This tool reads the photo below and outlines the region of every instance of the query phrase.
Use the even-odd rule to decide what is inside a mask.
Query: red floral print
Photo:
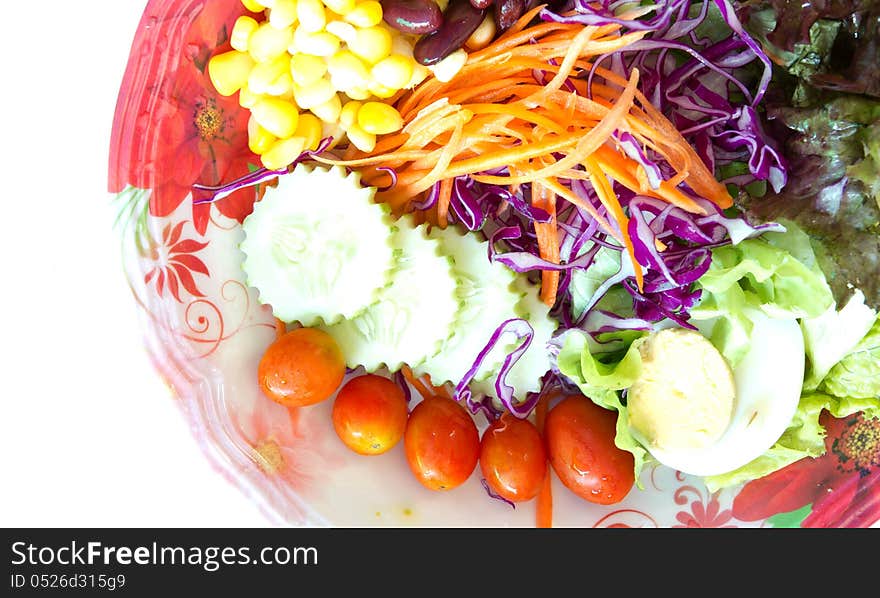
[[[733,513],[738,519],[746,521],[764,519],[778,513],[789,512],[811,504],[811,512],[801,523],[801,527],[868,527],[880,518],[880,419],[866,419],[862,413],[842,418],[835,418],[823,411],[820,421],[826,430],[826,453],[817,458],[805,458],[763,478],[747,483],[735,499],[733,505]]]
[[[158,39],[149,37],[151,32],[164,27],[149,28],[134,42],[132,53],[143,61],[162,62],[163,67],[131,60],[122,87],[111,146],[110,191],[119,193],[128,185],[152,190],[149,206],[150,214],[159,217],[169,216],[190,196],[193,184],[216,186],[244,175],[260,160],[248,149],[247,132],[248,111],[238,105],[237,96],[223,97],[215,91],[207,74],[207,62],[213,54],[229,51],[228,34],[235,20],[246,11],[238,2],[179,2],[182,12],[173,25],[164,26],[165,36]],[[241,222],[252,210],[255,192],[247,187],[213,203],[220,213]],[[204,236],[210,216],[211,204],[205,203],[192,206],[192,222],[197,232]],[[178,61],[160,60],[162,52],[149,52],[149,46],[176,42],[168,37],[179,37],[180,56]]]
[[[679,523],[671,527],[676,528],[710,528],[737,527],[730,523],[733,517],[732,511],[728,509],[722,510],[716,494],[709,494],[708,501],[704,501],[702,495],[693,488],[685,486],[676,493],[676,502],[682,504],[686,502],[685,491],[689,490],[699,497],[690,503],[690,512],[683,510],[676,514],[676,519]]]
[[[170,222],[164,229],[162,235],[163,244],[153,244],[150,256],[155,263],[154,267],[148,271],[144,278],[146,284],[155,284],[157,295],[162,296],[167,289],[178,302],[182,302],[181,295],[181,287],[193,297],[203,297],[204,293],[200,291],[195,281],[194,273],[209,275],[209,271],[203,260],[192,254],[205,248],[209,243],[188,239],[181,239],[183,228],[186,222],[181,222],[172,228]]]

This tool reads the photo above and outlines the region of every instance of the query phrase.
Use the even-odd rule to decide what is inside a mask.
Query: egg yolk
[[[735,398],[735,382],[730,366],[717,349],[701,333],[681,328],[672,328],[654,332],[647,337],[639,347],[642,363],[641,374],[627,392],[627,407],[631,428],[653,447],[664,449],[690,449],[708,447],[721,437],[731,421]]]

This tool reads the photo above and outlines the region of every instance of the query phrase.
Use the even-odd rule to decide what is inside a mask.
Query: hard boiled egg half
[[[639,347],[642,358],[642,373],[627,393],[627,408],[631,433],[660,463],[685,473],[700,476],[718,475],[732,471],[754,460],[773,446],[790,424],[798,406],[805,368],[804,335],[795,319],[774,319],[756,309],[748,314],[754,324],[749,350],[732,368],[708,339],[714,322],[710,320],[700,323],[698,331],[676,328],[653,331]]]

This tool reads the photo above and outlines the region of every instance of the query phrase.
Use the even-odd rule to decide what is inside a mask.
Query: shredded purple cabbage
[[[690,0],[656,0],[650,5],[637,9],[645,15],[637,19],[621,18],[634,4],[625,0],[570,0],[558,9],[543,8],[539,18],[549,21],[590,25],[619,24],[623,30],[645,32],[645,37],[620,51],[597,60],[590,77],[608,59],[611,70],[626,78],[634,67],[640,71],[640,87],[652,103],[672,121],[711,169],[730,162],[746,162],[752,179],[739,178],[736,182],[743,185],[756,180],[767,181],[777,193],[787,182],[786,160],[761,125],[757,109],[767,90],[772,73],[772,61],[743,27],[731,0],[716,0],[697,2]],[[720,41],[700,37],[696,29],[706,21],[711,4],[716,6],[731,35]],[[649,177],[654,173],[650,152],[640,157],[632,145],[618,138],[625,153],[645,166]],[[756,61],[760,64],[761,75],[752,88],[742,81],[744,69]]]
[[[505,356],[494,383],[497,396],[507,411],[518,417],[527,417],[537,403],[538,397],[534,395],[522,401],[517,400],[514,396],[515,389],[506,382],[507,374],[519,358],[528,348],[534,336],[534,328],[523,318],[511,318],[501,323],[477,356],[472,365],[455,387],[454,396],[459,401],[464,400],[474,413],[481,410],[492,419],[497,416],[494,409],[489,406],[490,400],[474,400],[469,385],[491,351],[509,334],[515,335],[519,344]]]
[[[501,501],[509,506],[514,509],[516,508],[515,503],[503,497],[492,490],[485,478],[481,478],[481,483],[488,496],[493,499]]]

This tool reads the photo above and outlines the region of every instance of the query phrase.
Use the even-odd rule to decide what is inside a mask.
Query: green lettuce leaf
[[[860,96],[827,97],[823,95],[812,99],[809,105],[798,107],[786,105],[767,108],[770,119],[787,132],[779,136],[789,168],[789,182],[779,193],[769,193],[760,197],[741,194],[736,201],[753,221],[776,221],[787,219],[797,222],[813,239],[821,265],[838,302],[842,305],[856,287],[862,291],[869,306],[880,309],[880,170],[880,101]]]
[[[597,253],[589,268],[572,270],[571,275],[570,289],[572,300],[572,317],[577,320],[581,316],[596,292],[606,281],[618,273],[622,267],[631,269],[629,260],[621,261],[622,252],[603,247]],[[595,308],[609,311],[625,317],[632,314],[632,299],[626,291],[619,285],[614,285],[603,297]]]
[[[825,391],[838,396],[848,396],[860,399],[873,399],[880,403],[880,318],[878,318],[869,332],[855,347],[849,354],[832,367],[822,382],[822,387]]]
[[[864,296],[860,291],[856,291],[843,307],[838,310],[836,304],[819,317],[804,319],[801,323],[805,344],[805,350],[808,360],[804,386],[805,391],[814,391],[834,366],[855,349],[872,328],[877,317],[877,311],[867,306],[864,301]],[[831,394],[842,394],[837,391]]]
[[[820,316],[834,305],[834,297],[819,265],[809,237],[794,223],[785,222],[788,231],[781,233],[767,233],[758,239],[748,239],[737,244],[713,249],[710,269],[697,281],[703,292],[702,302],[690,312],[694,320],[716,319],[709,338],[734,368],[747,350],[751,338],[752,324],[746,313],[748,309],[760,309],[773,318],[808,318]]]

